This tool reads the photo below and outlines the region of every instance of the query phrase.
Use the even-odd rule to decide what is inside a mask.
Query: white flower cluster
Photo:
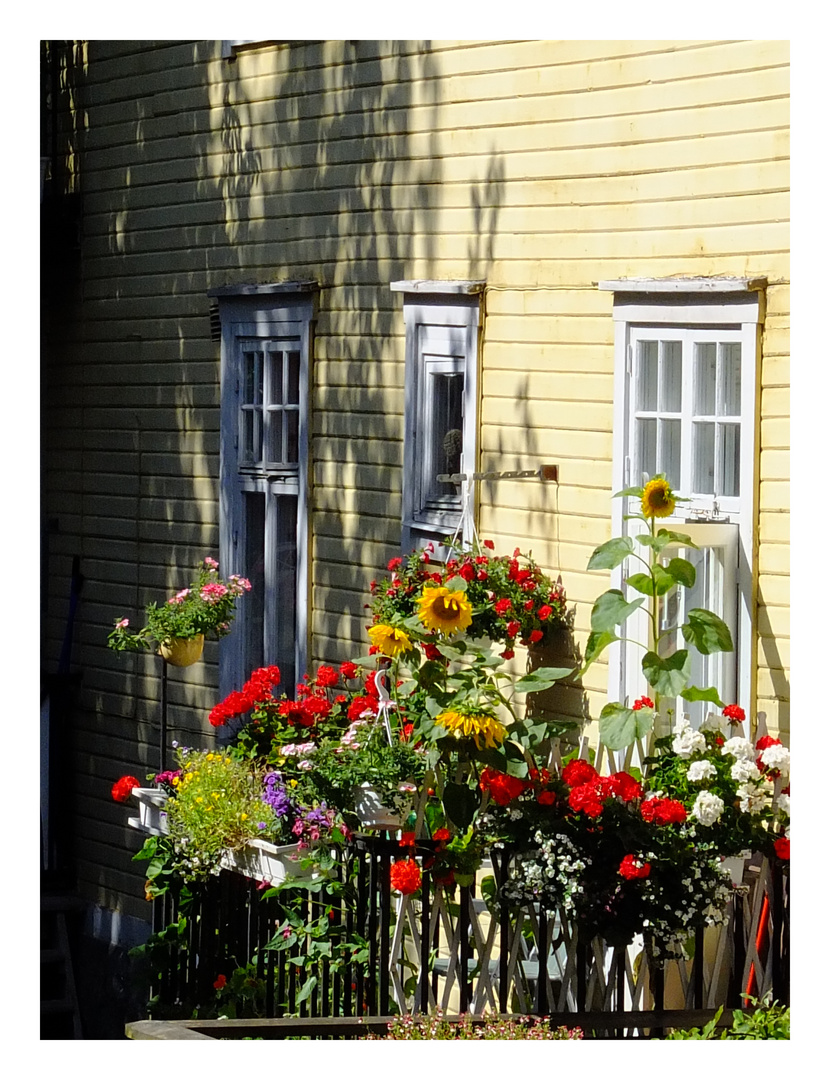
[[[718,774],[714,765],[709,761],[704,759],[695,761],[690,764],[687,774],[687,779],[693,783],[705,781],[714,777]]]
[[[551,911],[560,906],[566,915],[571,916],[576,912],[575,898],[582,893],[581,875],[588,865],[578,849],[567,837],[560,835],[546,838],[541,832],[536,832],[534,839],[541,847],[531,856],[518,860],[511,869],[509,877],[502,890],[505,899],[514,902],[540,902]]]
[[[782,777],[788,777],[790,772],[790,751],[782,745],[774,744],[764,749],[760,755],[762,763],[765,767],[771,770],[776,770],[780,773]]]
[[[706,748],[706,742],[704,736],[693,728],[687,718],[683,717],[678,722],[675,728],[675,735],[672,745],[672,749],[681,759],[688,760],[693,754],[705,752]]]
[[[719,714],[709,713],[700,725],[699,731],[704,732],[713,732],[716,734],[726,736],[729,731],[729,724],[727,718]]]
[[[742,737],[735,736],[727,740],[721,748],[721,754],[724,756],[730,755],[734,757],[738,760],[746,759],[755,761],[756,753],[755,747],[751,741]]]
[[[691,810],[691,814],[704,826],[714,825],[720,818],[724,809],[724,802],[719,796],[709,791],[705,790],[699,793]]]

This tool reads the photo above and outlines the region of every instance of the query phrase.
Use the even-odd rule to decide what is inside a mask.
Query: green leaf
[[[299,1004],[308,999],[316,986],[318,981],[317,976],[311,976],[304,984],[296,998],[296,1004]]]
[[[614,494],[614,498],[630,496],[642,497],[644,491],[644,487],[628,487]]]
[[[642,544],[649,547],[659,554],[666,546],[673,544],[698,549],[696,545],[687,534],[661,528],[654,537],[649,534],[640,534],[635,538]]]
[[[654,712],[650,709],[633,710],[619,703],[609,703],[602,709],[599,720],[599,735],[602,742],[607,748],[614,750],[624,749],[633,743],[635,739],[644,737],[651,730],[654,720]]]
[[[477,760],[501,772],[507,772],[508,763],[506,753],[502,750],[487,747],[475,751],[472,756]]]
[[[598,633],[610,631],[614,627],[624,622],[628,616],[641,606],[644,601],[642,597],[628,603],[621,591],[612,589],[601,595],[594,604],[591,615],[591,630]]]
[[[626,578],[626,584],[630,586],[639,592],[649,596],[653,596],[654,584],[651,574],[638,573]]]
[[[445,582],[445,587],[450,591],[459,591],[466,592],[468,585],[467,581],[459,575],[456,575]]]
[[[692,702],[697,701],[707,701],[712,703],[721,708],[725,705],[720,698],[715,687],[701,688],[690,686],[681,691],[681,696],[684,700]]]
[[[717,615],[706,609],[693,609],[688,612],[688,622],[681,627],[685,640],[693,644],[702,654],[709,654],[722,651],[733,651],[734,647],[729,627]]]
[[[516,692],[523,693],[537,692],[548,688],[572,673],[574,669],[540,667],[528,673],[516,681],[514,688]]]
[[[585,661],[580,673],[584,673],[588,668],[599,656],[605,648],[613,642],[619,640],[618,636],[612,632],[608,632],[598,633],[592,632],[589,636],[586,646],[585,655]]]
[[[446,816],[461,830],[466,830],[472,822],[480,801],[478,794],[464,784],[447,783],[444,788],[443,799],[443,804]]]
[[[590,558],[587,566],[587,570],[604,569],[613,569],[622,563],[633,551],[633,542],[630,537],[613,538],[596,548]]]
[[[666,571],[668,570],[659,563],[652,566],[652,572],[654,576],[655,586],[655,591],[657,596],[665,595],[669,590],[675,586],[675,579]]]
[[[685,687],[689,679],[691,668],[691,661],[687,650],[678,650],[670,656],[663,659],[653,651],[647,652],[643,658],[642,669],[647,681],[662,697],[677,697]]]
[[[672,576],[675,581],[687,588],[691,588],[695,585],[696,575],[695,568],[692,563],[685,559],[679,557],[671,559],[666,569],[667,573]]]

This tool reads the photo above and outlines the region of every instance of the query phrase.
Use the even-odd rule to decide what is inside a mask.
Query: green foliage
[[[734,1010],[731,1027],[723,1028],[718,1027],[724,1008],[720,1007],[714,1017],[703,1028],[677,1029],[669,1033],[667,1040],[708,1040],[717,1039],[764,1040],[769,1039],[790,1040],[790,1009],[770,1000],[771,995],[767,994],[761,1002],[750,996],[746,999],[756,1007],[752,1011]]]

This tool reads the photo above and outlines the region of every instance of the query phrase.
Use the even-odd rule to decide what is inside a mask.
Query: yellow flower
[[[665,517],[671,515],[675,509],[675,497],[667,480],[661,477],[656,477],[649,481],[645,486],[641,502],[643,515],[647,517]]]
[[[382,654],[393,658],[401,653],[412,649],[412,642],[404,631],[385,624],[378,624],[369,629],[368,634],[372,643]]]
[[[248,816],[247,813],[242,813],[241,816],[241,820],[243,821],[247,820]]]
[[[436,722],[445,728],[457,738],[473,738],[479,750],[485,746],[494,748],[504,741],[507,733],[505,727],[493,716],[485,713],[469,714],[463,714],[454,710],[448,710],[436,716]]]
[[[472,606],[463,591],[451,591],[441,585],[440,587],[425,587],[418,602],[419,608],[418,614],[421,621],[428,629],[446,635],[465,630],[472,622]]]
[[[218,792],[215,791],[211,793],[213,798],[218,800],[220,796]]]

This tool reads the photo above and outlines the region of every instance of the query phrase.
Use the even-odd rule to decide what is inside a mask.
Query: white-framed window
[[[406,552],[432,541],[437,547],[446,536],[454,534],[462,522],[464,485],[437,477],[472,473],[476,470],[479,381],[479,345],[483,314],[481,300],[484,282],[399,281],[391,284],[392,291],[402,292],[406,335],[404,425],[402,550]],[[472,521],[475,509],[470,505],[468,521]]]
[[[316,283],[291,282],[258,286],[228,286],[209,291],[218,301],[221,333],[220,508],[220,564],[223,570],[247,576],[254,587],[240,602],[236,626],[220,645],[220,693],[239,687],[253,668],[273,664],[280,666],[283,686],[290,692],[306,668],[308,649],[308,390]]]
[[[754,708],[754,541],[757,511],[756,463],[760,326],[764,315],[764,280],[742,278],[605,281],[598,287],[614,292],[615,349],[613,489],[642,485],[643,475],[665,474],[675,491],[689,499],[658,524],[689,536],[698,548],[665,548],[664,560],[680,555],[694,564],[697,578],[692,590],[673,590],[660,600],[660,629],[681,624],[685,608],[706,607],[720,616],[730,628],[736,650],[702,657],[691,648],[693,686],[715,686],[725,704],[737,700],[748,712]],[[609,700],[632,702],[647,689],[641,667],[643,650],[632,642],[648,642],[648,622],[642,609],[628,619],[624,632],[627,639],[609,648]],[[640,532],[643,523],[626,521],[626,515],[641,512],[636,498],[613,500],[612,535]],[[698,725],[712,707],[708,702],[667,702]],[[626,591],[624,577],[636,571],[631,559],[612,573],[612,587]],[[679,631],[660,642],[663,656],[685,646]]]

